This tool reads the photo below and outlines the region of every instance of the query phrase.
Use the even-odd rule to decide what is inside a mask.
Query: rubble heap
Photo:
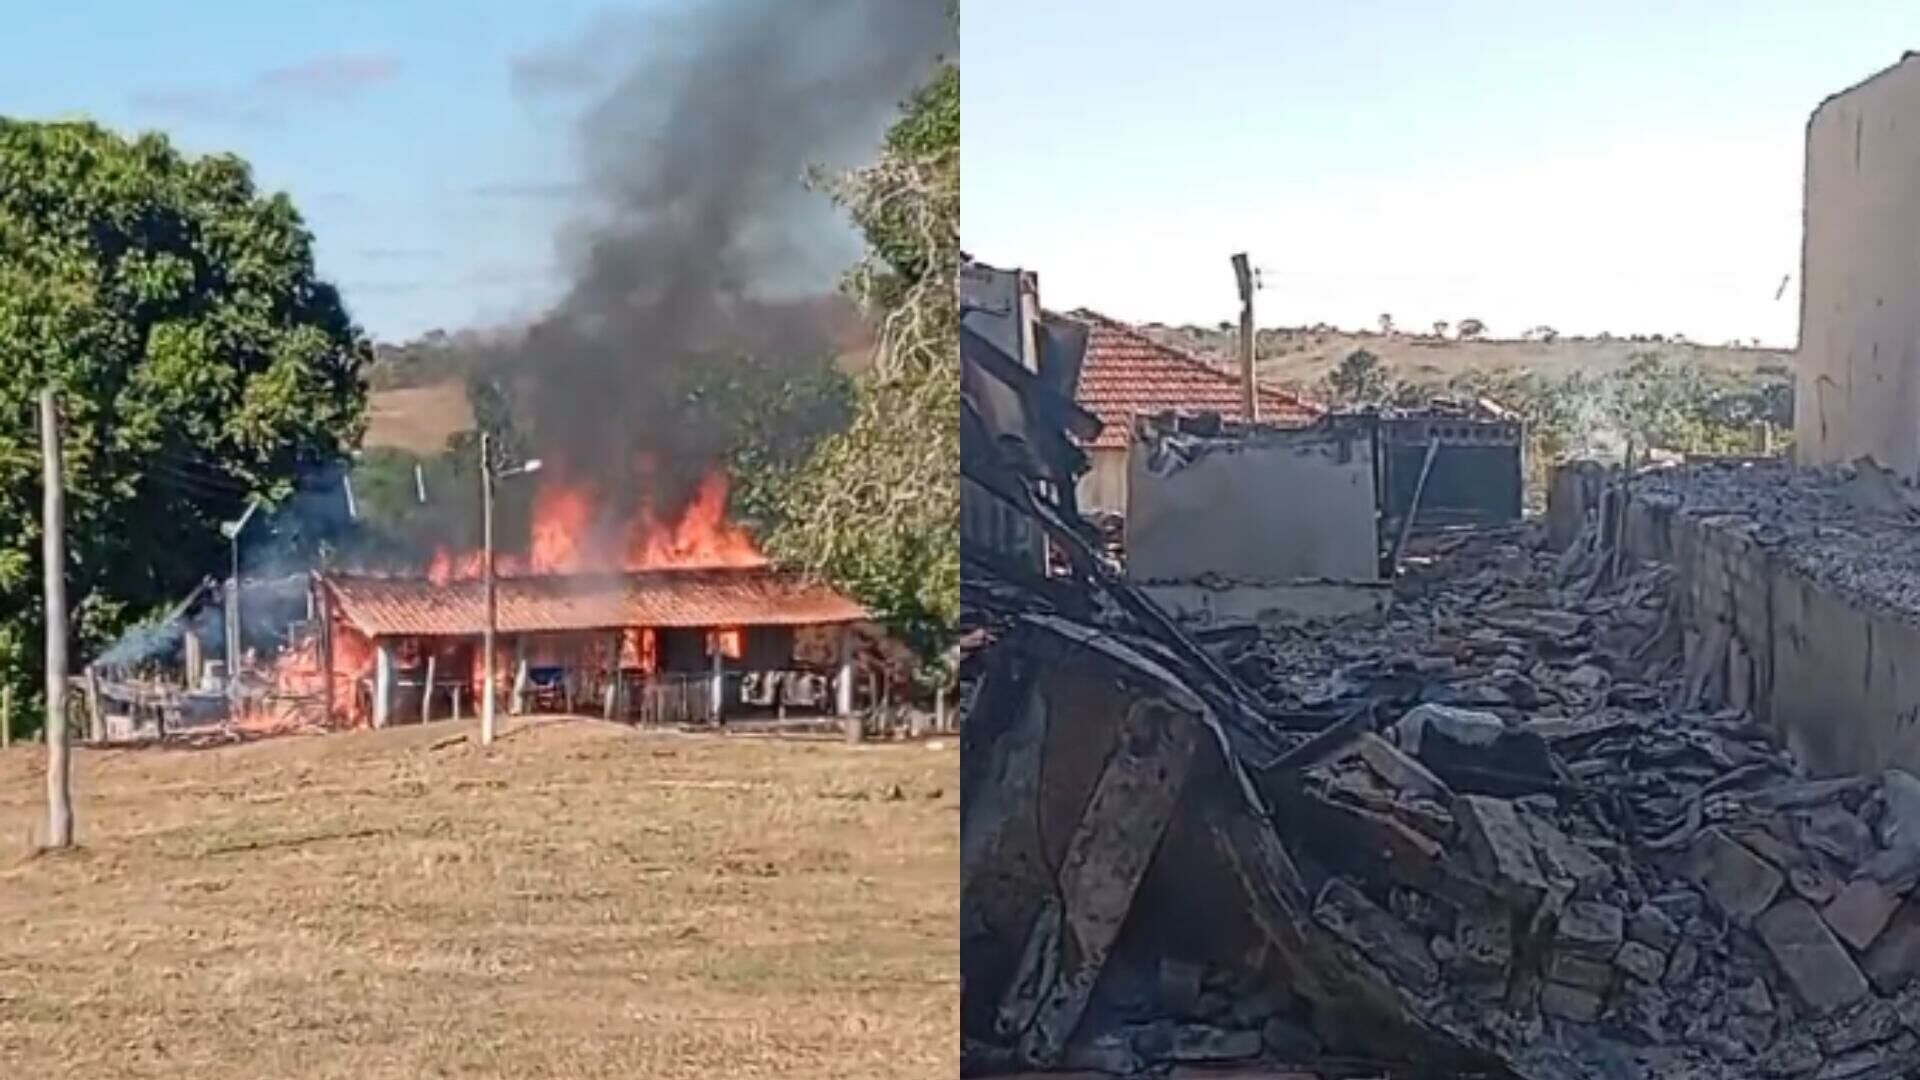
[[[1394,1001],[1351,1012],[1324,993],[1304,993],[1293,964],[1247,923],[1246,903],[1195,860],[1206,839],[1179,815],[1169,824],[1060,1063],[1127,1075],[1185,1062],[1262,1058],[1331,1075],[1441,1067],[1390,1047],[1376,1027],[1390,1013],[1529,1077],[1773,1076],[1830,1079],[1903,1076],[1920,1044],[1920,780],[1896,770],[1872,777],[1808,778],[1745,713],[1702,699],[1705,680],[1680,657],[1663,567],[1607,574],[1543,550],[1532,534],[1517,530],[1449,538],[1409,553],[1413,570],[1385,623],[1321,625],[1287,632],[1212,626],[1198,636],[1274,720],[1294,723],[1286,745],[1322,744],[1310,767],[1281,779],[1249,766],[1310,903],[1299,937],[1331,939],[1343,960],[1392,988]],[[1364,721],[1309,736],[1335,717]]]
[[[1233,666],[1284,704],[1313,705],[1367,697],[1400,714],[1381,737],[1310,777],[1301,807],[1318,824],[1299,833],[1307,853],[1361,886],[1387,941],[1406,951],[1392,963],[1436,988],[1436,1006],[1551,1075],[1579,1075],[1598,1061],[1639,1062],[1658,1074],[1863,1076],[1912,1054],[1920,1027],[1920,998],[1909,985],[1920,966],[1920,898],[1909,899],[1920,864],[1920,780],[1896,769],[1875,777],[1809,780],[1742,711],[1707,708],[1672,645],[1664,567],[1647,568],[1584,600],[1587,583],[1555,556],[1500,537],[1479,537],[1453,552],[1453,572],[1418,581],[1384,628],[1328,629],[1242,646]]]

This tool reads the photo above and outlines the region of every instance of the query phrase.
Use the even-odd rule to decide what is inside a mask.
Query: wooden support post
[[[437,670],[437,656],[429,652],[427,663],[421,703],[421,724],[428,724],[431,720],[431,702]]]
[[[316,581],[313,586],[318,616],[318,640],[319,664],[321,671],[324,724],[331,726],[334,721],[336,703],[335,696],[336,692],[335,683],[336,675],[333,642],[333,630],[330,607],[325,597],[317,595],[321,585]]]
[[[1397,578],[1405,547],[1411,535],[1426,485],[1441,445],[1439,434],[1434,434],[1429,442],[1404,519],[1388,559],[1387,576],[1390,581]]]
[[[12,713],[13,691],[11,683],[0,687],[0,749],[5,749],[10,747],[12,740]]]
[[[96,744],[105,743],[107,736],[105,716],[97,671],[90,664],[85,671],[85,678],[89,715],[89,740]]]
[[[394,668],[393,646],[390,639],[380,639],[375,642],[376,656],[373,713],[373,725],[376,729],[388,726],[390,714]]]

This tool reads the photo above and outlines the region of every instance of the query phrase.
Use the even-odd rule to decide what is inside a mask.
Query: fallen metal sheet
[[[1453,1062],[1477,1072],[1499,1063],[1448,1032],[1421,1020],[1418,1003],[1370,960],[1311,922],[1312,900],[1257,788],[1206,702],[1148,652],[1109,632],[1048,616],[1030,616],[999,646],[1008,657],[985,677],[1020,682],[1026,696],[999,706],[1016,710],[986,747],[985,790],[969,784],[963,818],[963,1029],[969,1045],[1018,1043],[1002,1063],[1061,1065],[1166,829],[1177,815],[1196,814],[1213,840],[1210,854],[1239,886],[1240,896],[1209,895],[1206,902],[1242,908],[1287,976],[1289,991],[1347,1018],[1410,1061]],[[1259,782],[1284,792],[1291,770],[1331,755],[1362,732],[1364,713],[1297,747],[1298,760],[1281,759]],[[994,686],[983,684],[982,699],[994,699]]]
[[[1094,985],[1183,790],[1196,747],[1196,733],[1190,715],[1148,700],[1129,710],[1116,731],[1116,744],[1070,843],[1057,879],[1065,907],[1061,951],[1065,960],[1027,1030],[1023,1048],[1027,1059],[1041,1064],[1058,1061],[1081,1018]]]

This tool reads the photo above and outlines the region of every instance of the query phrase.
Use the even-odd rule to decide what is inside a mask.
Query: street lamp
[[[485,604],[485,627],[483,639],[484,663],[484,683],[482,704],[481,742],[490,745],[496,737],[496,679],[495,642],[497,627],[496,571],[493,532],[493,501],[494,485],[497,479],[538,472],[542,464],[539,459],[531,459],[516,466],[496,470],[492,454],[491,434],[482,432],[480,446],[482,487],[483,532],[483,569]]]
[[[240,568],[239,541],[242,532],[260,506],[259,498],[252,498],[239,520],[221,523],[221,533],[230,540],[231,582],[227,597],[226,638],[226,657],[228,696],[230,701],[238,701],[238,681],[240,654]]]

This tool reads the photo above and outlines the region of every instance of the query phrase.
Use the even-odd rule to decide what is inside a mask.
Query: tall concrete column
[[[712,719],[717,724],[723,721],[723,714],[725,679],[725,657],[720,638],[717,632],[709,637],[712,659],[712,669],[710,690]]]
[[[203,644],[197,632],[190,625],[184,636],[184,673],[185,685],[188,690],[198,690],[201,686],[203,667]]]
[[[841,628],[838,640],[839,651],[838,668],[835,680],[836,715],[842,718],[850,717],[853,712],[854,669],[853,662],[853,635],[850,628]]]
[[[525,709],[525,696],[529,672],[526,650],[526,640],[524,635],[517,635],[514,639],[514,656],[513,679],[510,697],[510,713],[515,716],[521,716]]]
[[[394,672],[394,655],[392,642],[386,638],[375,642],[376,658],[373,709],[373,727],[384,728],[389,723]]]

